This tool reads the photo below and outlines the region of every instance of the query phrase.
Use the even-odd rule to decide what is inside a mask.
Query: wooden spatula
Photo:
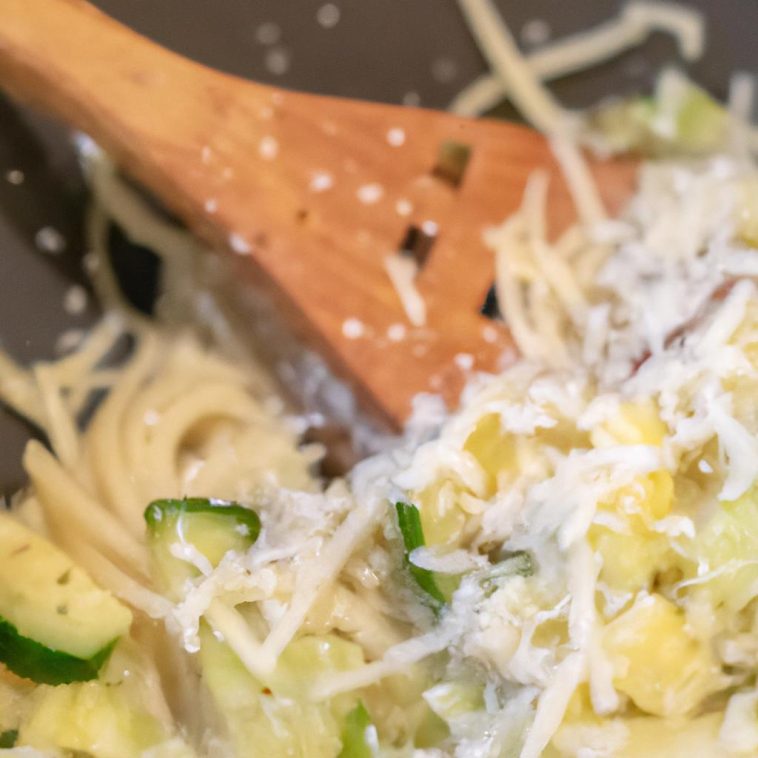
[[[301,94],[259,85],[211,70],[153,44],[80,0],[0,0],[0,85],[21,98],[45,108],[98,141],[126,171],[152,191],[200,235],[214,245],[244,257],[249,276],[268,287],[294,328],[327,358],[335,372],[349,380],[365,406],[397,427],[408,416],[411,398],[419,391],[435,391],[454,401],[469,369],[492,370],[512,344],[506,327],[479,312],[493,280],[493,258],[482,242],[482,230],[517,208],[528,176],[537,167],[547,167],[552,173],[551,224],[564,226],[575,213],[544,138],[517,125],[463,119],[443,113]],[[425,326],[411,326],[385,268],[385,259],[403,246],[428,248],[416,282],[428,310]],[[631,191],[633,168],[617,164],[595,166],[609,207],[616,207]]]

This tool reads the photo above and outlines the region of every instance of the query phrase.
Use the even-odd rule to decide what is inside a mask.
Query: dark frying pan
[[[486,69],[460,17],[455,0],[151,0],[95,0],[102,9],[172,49],[230,73],[301,90],[443,108],[462,87]],[[97,306],[90,301],[82,312],[70,313],[63,305],[72,285],[85,283],[81,265],[83,249],[82,220],[86,195],[67,131],[0,97],[0,343],[25,362],[54,355],[62,331],[86,328],[97,316]],[[689,69],[694,78],[718,96],[724,98],[730,73],[736,69],[758,73],[758,55],[755,50],[758,9],[757,0],[687,0],[688,4],[700,8],[709,19],[706,57]],[[623,94],[648,90],[656,70],[665,62],[677,60],[675,44],[661,34],[643,46],[592,72],[555,82],[555,93],[570,106],[585,106],[610,93]],[[531,20],[542,19],[556,38],[615,15],[622,3],[614,0],[498,0],[498,4],[516,34]],[[10,493],[24,481],[19,462],[24,442],[33,430],[0,408],[0,493]],[[155,275],[145,251],[129,250],[127,242],[114,231],[113,238],[132,300],[149,310]],[[514,115],[507,107],[497,114],[513,119]]]

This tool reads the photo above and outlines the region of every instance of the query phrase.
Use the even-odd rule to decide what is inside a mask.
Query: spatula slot
[[[415,225],[409,225],[399,247],[400,254],[406,257],[413,258],[419,268],[423,267],[427,259],[436,238],[436,234],[432,234],[420,227]]]
[[[495,283],[493,283],[488,290],[481,307],[480,308],[480,314],[493,320],[501,320],[501,316]]]
[[[469,145],[452,140],[447,140],[440,145],[436,163],[432,171],[434,176],[446,182],[455,188],[461,186],[471,155],[471,149]]]

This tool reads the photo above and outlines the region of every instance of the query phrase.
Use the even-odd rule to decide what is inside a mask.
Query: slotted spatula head
[[[244,275],[267,288],[295,331],[323,354],[337,374],[349,381],[366,408],[397,427],[408,417],[415,393],[433,390],[453,403],[469,370],[493,370],[514,349],[506,326],[480,312],[493,280],[494,260],[482,241],[483,230],[517,209],[528,176],[539,167],[551,172],[550,223],[557,230],[574,218],[574,209],[545,139],[531,130],[511,124],[469,120],[443,113],[280,91],[213,71],[153,44],[79,0],[0,0],[0,85],[22,98],[36,103],[95,138],[127,172],[151,190],[204,239],[244,261]],[[413,327],[386,270],[385,259],[403,247],[414,248],[423,260],[415,283],[426,305],[426,324]],[[634,164],[616,162],[593,166],[611,211],[632,193]]]

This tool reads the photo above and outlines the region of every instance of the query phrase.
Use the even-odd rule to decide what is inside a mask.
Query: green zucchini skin
[[[56,685],[95,679],[110,654],[118,640],[114,640],[89,659],[82,659],[61,651],[54,650],[20,634],[14,626],[0,617],[0,659],[15,674],[41,684]]]
[[[371,719],[363,703],[359,701],[355,708],[347,714],[341,737],[342,741],[342,748],[337,758],[372,758],[374,753],[366,738],[366,730],[372,724]]]
[[[164,499],[153,501],[146,509],[144,515],[147,527],[147,543],[150,550],[152,575],[157,585],[171,598],[177,600],[181,599],[184,585],[198,576],[200,572],[196,566],[176,556],[173,550],[174,545],[190,546],[207,559],[212,567],[216,567],[228,551],[244,552],[254,544],[260,533],[261,523],[256,512],[235,502],[203,498],[186,498],[182,499]]]
[[[432,571],[413,565],[410,561],[410,554],[417,548],[422,547],[426,544],[418,508],[414,505],[398,501],[395,506],[399,527],[404,546],[404,561],[416,583],[426,594],[429,605],[438,610],[446,604],[446,598],[439,586],[435,575]]]
[[[58,685],[95,679],[118,639],[129,632],[132,621],[132,613],[109,592],[101,588],[60,549],[10,515],[0,511],[0,660],[12,673],[40,684]]]
[[[163,499],[152,501],[145,511],[144,518],[150,531],[155,531],[159,529],[162,523],[173,517],[191,514],[209,514],[227,517],[232,519],[249,530],[247,536],[251,544],[255,542],[260,532],[260,520],[256,512],[250,509],[233,502],[212,500],[207,498],[185,498],[183,499]]]

